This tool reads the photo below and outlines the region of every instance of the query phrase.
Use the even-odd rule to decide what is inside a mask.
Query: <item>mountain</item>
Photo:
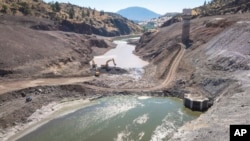
[[[157,17],[161,16],[161,15],[154,12],[148,9],[140,7],[129,7],[125,9],[123,9],[118,11],[117,13],[128,19],[135,21],[143,21],[148,20],[153,18],[157,18]]]
[[[131,34],[136,33],[141,33],[142,30],[140,26],[129,20],[123,17],[119,16],[115,16],[106,12],[84,7],[82,7],[68,3],[62,3],[54,2],[46,3],[42,0],[11,0],[13,1],[5,0],[0,1],[0,16],[3,15],[25,16],[42,18],[46,20],[50,20],[54,21],[54,24],[48,25],[41,23],[32,27],[33,29],[46,30],[58,30],[70,32],[74,32],[84,34],[95,34],[105,36],[115,36]]]

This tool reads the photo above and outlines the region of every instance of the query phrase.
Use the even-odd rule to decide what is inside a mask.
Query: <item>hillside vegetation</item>
[[[234,14],[239,13],[237,14],[245,13],[249,13],[250,11],[250,1],[248,0],[212,0],[211,2],[207,2],[205,1],[203,6],[197,7],[192,10],[193,19],[197,18],[198,17],[210,16],[223,15]],[[181,22],[182,20],[181,14],[179,14],[174,16],[163,24],[161,27],[169,26],[173,24],[174,23]]]
[[[92,33],[105,36],[114,36],[131,34],[136,33],[141,33],[141,28],[129,20],[120,16],[89,8],[76,6],[69,3],[60,3],[56,2],[46,3],[41,0],[0,0],[0,14],[4,15],[27,16],[37,17],[42,18],[49,19],[54,21],[54,25],[50,25],[50,26],[42,24],[37,25],[34,29],[41,29],[45,30],[58,29],[64,31],[76,32],[77,33],[92,34]]]
[[[213,0],[210,2],[205,2],[204,5],[193,9],[197,12],[195,13],[202,16],[221,15],[230,14],[241,13],[250,12],[250,1],[248,0]]]

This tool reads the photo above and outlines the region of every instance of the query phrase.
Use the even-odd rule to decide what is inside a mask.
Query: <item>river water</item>
[[[112,49],[104,54],[104,55],[99,56],[95,56],[94,59],[95,63],[99,66],[101,66],[101,64],[105,64],[108,59],[110,59],[114,58],[115,61],[117,65],[115,66],[127,69],[130,68],[141,68],[147,65],[149,63],[145,61],[144,61],[137,56],[133,54],[135,47],[136,46],[127,44],[126,40],[118,40],[113,42],[118,45],[116,47],[115,49]],[[113,64],[111,63],[108,64],[111,66],[113,66]]]
[[[108,97],[97,100],[91,106],[85,107],[75,112],[53,120],[42,126],[36,130],[18,140],[19,141],[157,141],[168,140],[177,129],[185,123],[198,117],[200,113],[193,112],[185,108],[181,100],[173,98],[165,98],[140,96],[114,96],[112,97]],[[119,40],[121,41],[115,41],[118,45],[115,49],[111,50],[102,56],[95,56],[95,62],[99,65],[104,64],[107,59],[114,58],[118,67],[142,69],[147,63],[132,53],[135,47],[132,45],[128,45],[125,41]]]
[[[181,100],[173,98],[165,98],[140,96],[115,96],[113,97],[108,97],[97,100],[96,104],[84,108],[68,115],[53,120],[29,134],[18,140],[19,141],[141,141],[155,141],[168,140],[174,131],[175,131],[186,122],[196,118],[200,114],[187,110],[189,109],[184,108]]]

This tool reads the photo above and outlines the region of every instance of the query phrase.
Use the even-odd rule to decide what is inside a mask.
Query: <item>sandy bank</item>
[[[36,110],[36,112],[31,115],[28,119],[28,123],[24,124],[19,124],[11,128],[9,128],[0,132],[0,139],[3,141],[9,141],[16,140],[26,135],[40,127],[45,124],[54,119],[65,115],[73,112],[87,106],[94,104],[95,103],[91,102],[87,99],[83,99],[73,100],[66,99],[61,102],[53,102],[45,106],[44,106],[40,109]]]

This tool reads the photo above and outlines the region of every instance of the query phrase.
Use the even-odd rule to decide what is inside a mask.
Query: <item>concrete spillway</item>
[[[204,111],[208,109],[208,98],[198,95],[186,94],[184,97],[184,103],[185,107],[192,109],[190,110],[199,111]]]

